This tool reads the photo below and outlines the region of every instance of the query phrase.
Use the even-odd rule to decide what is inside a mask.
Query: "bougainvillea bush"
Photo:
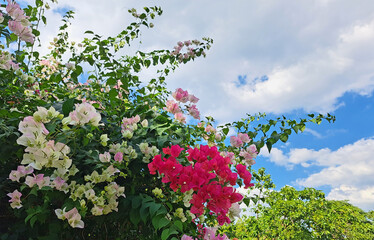
[[[68,11],[62,20],[59,33],[49,45],[50,53],[42,57],[35,49],[36,44],[40,44],[38,26],[47,22],[44,13],[53,2],[36,0],[35,5],[23,9],[15,2],[8,0],[0,9],[1,48],[0,57],[0,239],[228,239],[225,234],[218,234],[218,227],[232,221],[240,212],[239,203],[249,204],[249,198],[236,191],[238,187],[251,188],[251,168],[260,149],[266,145],[269,151],[278,140],[285,142],[291,133],[303,131],[307,122],[321,123],[322,119],[334,120],[333,116],[310,115],[308,119],[290,120],[283,117],[267,121],[264,115],[251,116],[236,122],[216,127],[212,117],[202,118],[198,109],[198,97],[180,88],[170,93],[166,87],[166,78],[180,65],[205,55],[213,41],[209,39],[180,41],[169,50],[138,51],[132,56],[121,54],[122,50],[138,37],[142,28],[153,28],[152,20],[163,12],[159,7],[146,7],[140,12],[134,9],[129,10],[135,20],[115,37],[103,38],[88,30],[82,42],[77,43],[69,41],[68,30],[74,12]],[[139,72],[150,67],[157,67],[157,75],[151,79],[140,79]],[[263,123],[254,126],[252,122],[263,118]]]

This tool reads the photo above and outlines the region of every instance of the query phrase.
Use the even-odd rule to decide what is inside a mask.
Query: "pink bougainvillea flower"
[[[186,117],[182,114],[184,113],[179,112],[175,114],[174,113],[175,120],[181,123],[186,123]]]
[[[117,152],[114,157],[114,160],[118,162],[122,162],[123,158],[123,153],[121,152]]]
[[[176,102],[172,100],[168,100],[166,103],[166,107],[163,109],[173,114],[175,114],[181,112],[181,110],[179,106]]]
[[[15,170],[12,170],[9,176],[9,178],[10,180],[19,182],[19,180],[20,178],[32,173],[34,171],[33,167],[29,166],[26,167],[22,165],[18,165],[16,172]]]
[[[199,100],[200,99],[191,94],[189,94],[188,97],[188,101],[190,101],[192,103],[197,103]]]
[[[258,153],[257,150],[256,146],[253,144],[249,146],[244,150],[243,148],[239,154],[240,156],[244,157],[245,160],[248,165],[250,166],[254,164],[255,164],[254,158],[256,158]]]
[[[238,173],[240,177],[244,180],[245,188],[251,187],[255,185],[254,184],[250,182],[252,177],[251,173],[245,168],[247,167],[241,164],[238,164],[236,167]]]
[[[241,141],[245,143],[249,143],[251,140],[248,135],[249,134],[244,133],[240,133],[239,132],[238,137]]]
[[[180,154],[183,149],[184,151],[184,148],[182,148],[178,145],[174,145],[172,146],[171,146],[170,150],[171,156],[177,158]]]
[[[188,100],[188,95],[189,97],[188,91],[185,91],[180,88],[176,89],[176,91],[172,93],[172,95],[174,99],[183,103],[186,103]]]
[[[205,131],[208,133],[212,132],[215,133],[216,131],[216,130],[212,125],[208,125],[205,127]]]
[[[227,216],[232,205],[242,200],[243,196],[235,191],[234,185],[236,185],[237,175],[243,176],[244,184],[250,185],[251,176],[244,166],[239,166],[237,170],[238,174],[234,172],[232,172],[229,165],[231,161],[229,157],[223,157],[216,147],[212,147],[200,144],[200,148],[188,148],[186,152],[188,153],[187,158],[191,164],[184,166],[176,160],[183,148],[175,144],[174,146],[162,149],[166,157],[162,158],[160,154],[155,156],[152,162],[148,164],[148,168],[151,174],[159,173],[162,178],[162,183],[170,183],[170,188],[175,192],[179,191],[183,193],[193,190],[189,203],[191,206],[190,212],[197,216],[204,214],[206,208],[210,214],[215,214],[218,218],[220,224],[230,223],[230,219]],[[215,239],[225,239],[224,236]]]
[[[68,186],[66,182],[61,177],[57,177],[53,180],[52,185],[53,186],[58,190],[61,190],[66,187],[67,188]]]
[[[13,191],[12,193],[8,193],[7,196],[9,196],[11,199],[8,201],[12,204],[10,204],[13,209],[16,208],[18,209],[22,207],[21,201],[20,198],[22,195],[22,193],[21,193],[17,190]]]
[[[233,147],[242,147],[243,145],[243,141],[239,138],[235,136],[231,136],[230,138],[230,142]]]
[[[183,235],[181,239],[182,240],[195,240],[191,237],[186,235]]]
[[[63,220],[67,219],[69,224],[70,225],[74,228],[84,228],[84,223],[81,219],[81,216],[76,208],[74,208],[67,212],[65,212],[65,209],[61,211],[61,209],[56,209],[55,211],[58,218]]]
[[[200,119],[200,113],[196,107],[196,105],[191,105],[193,106],[188,107],[188,111],[192,117],[196,119]]]
[[[33,174],[34,177],[28,176],[26,177],[25,184],[29,186],[30,188],[34,186],[34,185],[38,185],[39,189],[40,189],[44,186],[49,186],[50,184],[50,177],[44,177],[44,174],[39,174],[37,175]]]

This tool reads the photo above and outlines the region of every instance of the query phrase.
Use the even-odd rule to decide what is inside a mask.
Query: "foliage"
[[[47,22],[43,12],[49,8],[48,1],[36,0],[35,7],[29,6],[22,10],[19,5],[9,0],[2,8],[0,27],[3,44],[0,54],[0,239],[64,239],[178,239],[183,235],[185,240],[193,237],[216,238],[216,226],[231,221],[238,203],[243,197],[232,187],[236,184],[247,187],[251,186],[251,166],[260,149],[266,144],[268,151],[279,140],[286,142],[290,134],[302,132],[308,122],[319,123],[324,119],[330,122],[336,120],[332,115],[310,115],[307,119],[291,120],[284,117],[261,123],[252,129],[253,121],[265,119],[265,115],[251,116],[236,122],[216,127],[212,117],[208,117],[197,124],[190,124],[187,118],[201,119],[195,103],[200,99],[179,88],[171,96],[166,87],[166,77],[180,65],[205,55],[214,41],[208,38],[180,42],[171,50],[137,51],[135,55],[120,55],[122,49],[129,46],[140,34],[142,27],[151,28],[153,19],[163,13],[159,7],[146,7],[139,14],[134,8],[128,12],[136,19],[116,36],[106,38],[87,30],[86,37],[81,43],[70,42],[67,30],[74,13],[70,10],[66,13],[59,33],[50,45],[51,51],[47,56],[42,56],[33,48],[39,37],[38,24]],[[140,79],[139,72],[150,67],[157,67],[157,76],[151,79]],[[182,190],[196,173],[204,173],[207,177]],[[181,171],[163,171],[164,167],[170,163]],[[215,194],[222,196],[230,192],[230,198],[214,199]],[[9,46],[16,46],[16,51],[10,53]],[[229,137],[230,128],[235,131],[235,135]],[[249,203],[247,196],[243,201]]]
[[[326,200],[323,192],[312,188],[306,188],[300,191],[290,186],[283,187],[279,192],[267,187],[272,185],[269,175],[264,174],[255,180],[264,180],[262,185],[266,187],[261,196],[254,196],[252,200],[252,211],[254,215],[243,217],[235,223],[222,229],[228,236],[235,237],[239,239],[373,239],[374,235],[374,224],[371,215],[345,201]],[[263,172],[262,168],[259,172]]]

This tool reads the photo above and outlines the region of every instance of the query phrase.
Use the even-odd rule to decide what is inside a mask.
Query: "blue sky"
[[[56,34],[60,22],[60,14],[67,9],[74,9],[77,14],[69,31],[73,41],[81,41],[84,30],[91,30],[101,35],[107,36],[116,34],[132,20],[127,9],[157,5],[163,8],[164,14],[154,22],[156,27],[144,31],[140,37],[143,44],[135,43],[129,51],[161,49],[172,49],[178,41],[210,37],[214,39],[214,43],[206,58],[197,60],[190,64],[183,65],[168,78],[169,89],[184,88],[201,99],[197,106],[204,115],[211,115],[221,123],[237,120],[249,113],[266,112],[269,117],[283,115],[292,118],[303,118],[309,113],[332,113],[338,118],[334,124],[309,125],[305,133],[292,136],[287,144],[277,144],[271,154],[262,153],[254,168],[265,167],[272,176],[278,188],[288,184],[298,188],[311,187],[324,190],[329,199],[346,199],[365,210],[374,209],[374,130],[373,124],[374,56],[374,5],[371,0],[316,0],[310,1],[288,0],[239,0],[235,1],[215,0],[188,1],[88,0],[60,0],[58,5],[51,4],[52,10],[47,12],[48,26],[42,28],[41,42],[50,42]],[[142,79],[147,80],[154,72],[150,70],[141,75]],[[45,46],[40,51],[48,51]]]

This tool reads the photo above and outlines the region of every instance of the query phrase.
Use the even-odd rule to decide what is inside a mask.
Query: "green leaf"
[[[29,193],[29,194],[33,195],[38,196],[37,190],[38,191],[36,187],[33,187]]]
[[[162,240],[166,240],[169,236],[170,235],[169,230],[170,229],[165,229],[162,231],[161,238]]]
[[[141,205],[142,201],[141,197],[139,196],[137,196],[133,198],[132,201],[132,208],[134,208],[134,209],[139,207]]]
[[[222,131],[226,136],[229,132],[229,128],[223,128]]]
[[[160,229],[164,227],[170,223],[170,221],[163,216],[164,217],[160,219],[158,223],[158,228]]]
[[[118,96],[118,94],[117,90],[113,88],[113,90],[112,88],[109,92],[109,98],[111,101],[115,101],[117,96]]]
[[[166,219],[164,214],[159,214],[161,215],[158,215],[152,218],[152,224],[155,228],[157,230],[162,228],[169,224],[171,222],[167,219]]]
[[[73,109],[75,99],[72,98],[67,100],[63,103],[62,108],[63,113],[65,116],[69,115],[70,112],[74,110]]]
[[[158,204],[153,202],[153,204],[152,202],[149,208],[149,212],[151,216],[153,216],[157,210],[161,207],[161,204]]]
[[[38,219],[37,216],[33,216],[30,220],[30,224],[33,229],[33,227],[34,225],[37,219]]]
[[[41,0],[36,0],[35,3],[35,4],[37,7],[41,7],[43,5],[43,1]]]
[[[168,140],[168,136],[160,136],[160,138],[159,136],[157,140],[158,146],[159,147],[161,148],[164,147],[165,142]]]
[[[132,208],[130,212],[130,220],[136,227],[140,221],[140,215],[138,209],[136,209]]]
[[[271,151],[272,147],[272,143],[268,142],[266,142],[266,145],[269,152]]]
[[[247,206],[249,206],[250,203],[250,199],[248,198],[244,198],[243,201],[246,205]]]
[[[288,135],[287,134],[284,134],[280,135],[280,140],[283,142],[287,142],[288,138]]]
[[[183,232],[183,224],[180,220],[176,220],[174,223],[174,224],[179,231],[182,232]]]
[[[143,204],[140,210],[140,214],[141,220],[144,222],[142,223],[146,223],[147,218],[149,213],[148,210],[148,206],[145,204]]]

